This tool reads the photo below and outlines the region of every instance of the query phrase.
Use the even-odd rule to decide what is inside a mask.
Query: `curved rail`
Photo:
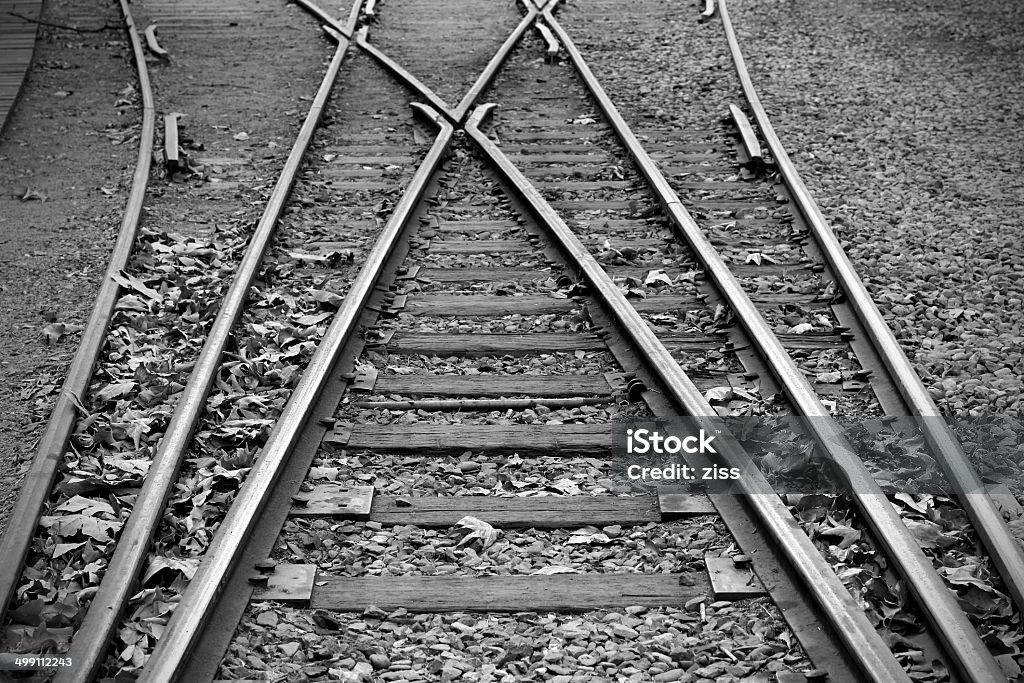
[[[353,283],[264,447],[216,534],[198,571],[191,581],[139,679],[140,683],[170,683],[178,679],[182,664],[188,656],[223,586],[223,578],[235,567],[279,476],[282,466],[297,443],[311,408],[321,393],[346,342],[358,329],[359,320],[378,282],[381,272],[441,161],[454,135],[454,129],[444,117],[423,105],[413,104],[441,129],[439,134],[367,258],[366,263]]]
[[[3,618],[21,575],[21,571],[45,505],[50,496],[62,457],[76,422],[76,407],[87,390],[100,355],[121,289],[114,278],[126,267],[134,246],[153,157],[155,125],[155,106],[143,47],[127,0],[121,0],[120,4],[131,46],[143,102],[140,145],[131,189],[116,242],[80,344],[72,362],[12,512],[0,545],[0,623]]]
[[[531,3],[524,3],[527,13],[491,59],[454,111],[455,118],[460,123],[464,121],[470,109],[493,78],[515,45],[529,28],[540,16],[539,10]]]
[[[386,70],[390,71],[406,86],[415,91],[438,111],[444,114],[453,124],[457,125],[463,122],[469,110],[493,78],[513,47],[528,29],[540,17],[540,12],[533,3],[523,0],[527,13],[499,48],[457,106],[453,110],[435,93],[415,76],[392,59],[382,51],[369,43],[367,37],[368,27],[362,27],[356,34],[356,45],[381,64]],[[344,34],[340,23],[310,0],[294,0],[301,6],[327,25]]]
[[[960,673],[968,680],[1004,683],[1005,675],[956,601],[955,595],[943,582],[868,470],[803,375],[716,250],[682,205],[678,197],[640,143],[588,67],[566,31],[556,20],[548,8],[542,12],[549,26],[555,31],[601,109],[632,156],[638,168],[658,197],[677,230],[687,241],[785,390],[790,401],[798,411],[807,430],[833,462],[874,535],[907,583]]]
[[[369,43],[367,38],[368,26],[363,25],[356,33],[356,41],[358,46],[396,76],[408,87],[417,92],[430,103],[431,107],[441,113],[452,123],[458,123],[456,115],[441,98],[415,76],[380,50]]]
[[[725,1],[721,0],[719,6],[722,21],[733,58],[747,100],[784,180],[807,222],[823,254],[862,323],[872,344],[893,377],[902,397],[912,414],[922,417],[922,428],[927,441],[987,549],[1018,609],[1024,612],[1024,553],[1009,530],[970,463],[959,441],[946,424],[941,414],[862,282],[845,252],[798,173],[775,132],[757,95],[743,59]]]
[[[191,581],[155,650],[140,675],[139,682],[165,683],[178,680],[182,672],[182,663],[192,650],[223,588],[223,578],[231,572],[239,560],[259,514],[265,506],[279,475],[283,463],[295,446],[308,412],[319,396],[338,355],[353,332],[383,268],[456,132],[450,119],[461,118],[494,76],[518,39],[540,13],[534,10],[527,15],[497,51],[455,111],[451,109],[412,75],[365,41],[365,31],[353,32],[358,45],[420,95],[439,105],[439,112],[420,104],[412,105],[428,117],[441,129],[438,136],[377,241],[315,353],[226,517],[220,525],[199,569]],[[320,10],[326,26],[333,28],[338,22]],[[309,0],[299,0],[304,7],[316,8]]]
[[[736,482],[765,526],[782,549],[846,644],[869,680],[881,683],[910,680],[885,643],[868,620],[858,602],[852,597],[734,437],[727,432],[714,410],[648,325],[578,238],[530,182],[477,127],[495,104],[479,107],[466,124],[466,131],[522,196],[555,237],[568,258],[578,267],[590,285],[601,298],[644,358],[668,388],[676,405],[685,413],[692,416],[697,426],[709,432],[721,432],[719,451],[728,466],[740,468],[742,475]]]
[[[219,311],[186,386],[178,400],[173,414],[99,588],[69,650],[75,666],[60,670],[54,680],[58,683],[84,683],[93,680],[116,630],[123,608],[136,589],[137,579],[143,568],[152,539],[164,514],[164,509],[178,475],[181,464],[219,368],[222,354],[241,315],[247,297],[299,169],[334,84],[349,42],[342,36],[334,55],[232,282],[222,301]]]

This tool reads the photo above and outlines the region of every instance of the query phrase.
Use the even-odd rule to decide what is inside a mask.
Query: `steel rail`
[[[300,436],[305,414],[321,392],[338,353],[352,332],[385,263],[415,206],[420,200],[454,133],[454,128],[449,122],[452,112],[418,80],[405,72],[405,83],[442,106],[439,113],[421,104],[412,105],[432,119],[441,132],[389,221],[318,348],[256,463],[204,556],[204,560],[190,584],[138,680],[160,683],[177,680],[182,671],[182,663],[192,649],[223,587],[223,580],[238,562],[257,515],[265,506],[284,461]],[[530,22],[522,22],[496,53],[463,101],[469,107],[493,76]],[[296,0],[324,22],[324,28],[340,42],[343,38],[334,28],[339,22],[307,0]],[[365,41],[365,31],[354,32],[357,44],[392,71],[405,71]],[[354,9],[349,23],[353,29],[357,13]],[[531,22],[540,13],[533,12]]]
[[[415,76],[383,52],[368,42],[367,37],[369,26],[363,25],[356,33],[356,44],[364,51],[392,73],[408,87],[418,93],[429,102],[431,107],[441,113],[453,124],[457,124],[458,120],[454,112],[441,97],[435,93]]]
[[[523,0],[527,13],[499,48],[457,106],[452,110],[445,101],[415,76],[378,48],[369,43],[367,37],[368,27],[362,27],[356,34],[356,45],[377,61],[407,86],[429,102],[433,108],[444,114],[455,126],[463,122],[469,110],[492,80],[514,46],[540,15],[540,10],[528,0]],[[340,24],[325,11],[309,0],[294,0],[302,7],[306,9],[327,25],[331,26],[337,30]]]
[[[354,5],[349,17],[347,23],[343,24],[338,20],[313,2],[309,0],[291,0],[318,19],[320,23],[331,28],[347,40],[351,40],[353,32],[358,21],[359,4]]]
[[[344,37],[338,36],[339,42],[329,66],[229,288],[220,305],[220,309],[171,418],[104,576],[83,622],[72,642],[69,655],[75,663],[74,667],[60,669],[54,679],[56,683],[84,683],[93,680],[112,641],[125,605],[137,587],[137,580],[144,566],[153,535],[157,530],[197,423],[205,408],[206,400],[220,367],[221,358],[237,322],[300,167],[334,84],[349,43]]]
[[[359,320],[377,284],[383,267],[389,258],[450,144],[455,130],[444,117],[423,105],[413,104],[417,109],[428,116],[440,130],[431,148],[377,240],[366,261],[345,297],[263,449],[217,532],[196,574],[190,582],[154,651],[137,680],[141,683],[171,683],[178,680],[182,663],[188,656],[223,587],[223,579],[236,565],[278,478],[282,466],[289,456],[301,434],[310,410],[326,384],[342,350],[350,337],[357,332]]]
[[[946,586],[865,465],[848,442],[843,431],[822,404],[809,382],[793,361],[726,264],[683,206],[678,197],[637,139],[585,62],[568,34],[546,8],[543,13],[545,19],[558,36],[599,106],[632,156],[637,167],[655,192],[675,227],[700,260],[739,321],[779,381],[808,431],[831,460],[874,535],[907,583],[957,669],[969,681],[1004,683],[1005,675],[957,602],[955,593]]]
[[[871,297],[844,250],[801,178],[773,128],[755,90],[744,61],[725,1],[719,2],[721,18],[735,65],[747,100],[784,180],[849,302],[862,322],[869,338],[893,378],[902,397],[911,413],[922,418],[922,430],[927,441],[992,559],[1018,609],[1024,612],[1024,552],[1010,533],[1002,516],[989,497],[957,438],[950,429]]]
[[[850,594],[734,437],[727,432],[711,406],[636,310],[589,251],[532,184],[478,127],[495,105],[489,103],[477,109],[465,126],[467,132],[527,203],[552,234],[563,251],[603,300],[614,317],[664,383],[678,407],[708,432],[721,432],[719,452],[727,464],[742,470],[742,476],[735,482],[818,603],[869,680],[884,683],[910,680],[885,643],[868,620],[859,604]]]
[[[539,10],[531,3],[524,3],[527,13],[491,59],[454,111],[455,119],[460,123],[464,121],[470,109],[483,91],[490,83],[514,46],[540,15]]]
[[[101,353],[121,290],[114,278],[127,266],[135,243],[153,157],[156,120],[154,100],[143,47],[127,0],[119,0],[136,68],[142,100],[142,125],[138,155],[130,191],[119,232],[81,341],[69,367],[66,377],[19,493],[0,544],[0,623],[13,596],[41,516],[52,490],[62,458],[75,425],[80,397],[85,395]]]

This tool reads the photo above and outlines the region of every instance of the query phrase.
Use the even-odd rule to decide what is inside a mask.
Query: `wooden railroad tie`
[[[703,596],[711,600],[736,600],[766,595],[763,587],[751,569],[748,557],[705,558],[706,574],[570,574],[499,576],[340,577],[318,574],[315,565],[261,563],[253,577],[254,600],[286,602],[316,608],[343,611],[360,611],[372,605],[388,611],[401,607],[420,612],[480,611],[503,612],[536,611],[584,611],[632,606],[684,606]],[[611,525],[633,526],[685,517],[716,514],[706,495],[688,493],[677,487],[662,487],[656,496],[572,496],[494,497],[375,496],[373,487],[324,484],[296,497],[290,515],[305,517],[331,517],[374,521],[387,526],[450,527],[469,514],[498,528],[563,528]]]

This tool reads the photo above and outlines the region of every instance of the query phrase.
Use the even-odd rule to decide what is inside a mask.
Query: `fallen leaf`
[[[731,387],[715,387],[710,389],[704,393],[705,399],[710,402],[718,402],[727,401],[733,398],[734,393]]]
[[[161,301],[162,297],[159,292],[147,286],[142,280],[123,271],[111,277],[113,280],[126,289],[133,290],[155,301]]]
[[[559,565],[544,567],[538,570],[531,572],[531,575],[552,575],[557,574],[580,573],[578,570],[570,567]]]
[[[77,495],[71,498],[56,508],[58,512],[79,513],[88,516],[102,514],[113,515],[114,511],[111,505],[103,500],[96,500]]]
[[[610,543],[611,539],[604,533],[596,532],[591,533],[584,530],[574,531],[566,543],[571,545],[595,543],[600,544]]]
[[[480,546],[481,551],[489,547],[497,540],[499,533],[493,526],[481,520],[471,516],[465,516],[458,521],[454,532],[464,535],[456,545],[456,548],[466,547],[478,541]]]
[[[940,527],[933,522],[905,519],[904,523],[915,537],[920,547],[925,548],[944,548],[953,545],[956,541],[952,538],[943,534]]]
[[[173,572],[179,572],[188,579],[192,579],[199,566],[200,558],[180,558],[157,556],[152,559],[149,564],[143,578],[143,584],[145,584],[154,576],[158,573],[164,570],[170,570]]]
[[[129,380],[110,384],[92,394],[95,399],[103,402],[115,400],[132,392],[136,386],[136,382]]]
[[[78,543],[60,543],[56,544],[53,551],[52,558],[56,559],[64,555],[69,552],[76,550],[86,545],[86,540]]]
[[[672,285],[672,280],[663,269],[649,271],[643,282],[644,286],[667,285]]]
[[[121,522],[103,520],[81,514],[59,516],[45,516],[40,519],[40,525],[48,529],[55,529],[57,533],[63,536],[72,536],[80,533],[89,536],[95,540],[105,543],[110,542],[113,538],[113,532],[121,527]]]
[[[819,536],[840,538],[841,540],[837,545],[841,548],[846,548],[861,539],[861,532],[848,526],[842,525],[837,526],[819,531]]]
[[[992,587],[981,580],[975,575],[978,568],[978,565],[964,565],[956,567],[941,567],[937,570],[946,580],[949,583],[955,586],[973,586],[981,589],[985,591],[993,591]]]
[[[791,334],[803,334],[813,330],[813,325],[809,323],[801,323],[797,325],[792,327],[787,331]]]

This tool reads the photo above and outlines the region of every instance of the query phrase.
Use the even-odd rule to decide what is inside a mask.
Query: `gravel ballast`
[[[753,80],[781,140],[910,358],[945,415],[960,417],[1019,412],[1022,405],[1021,309],[1024,302],[1024,256],[1017,247],[1024,205],[1016,160],[1020,153],[1022,46],[1019,30],[1022,8],[1001,2],[939,7],[929,2],[891,4],[865,0],[856,2],[766,3],[734,1],[728,6]],[[663,2],[637,23],[632,15],[621,30],[606,22],[586,21],[591,5],[572,4],[561,19],[627,120],[639,130],[655,127],[701,128],[718,121],[742,95],[719,20],[698,26],[695,15]],[[1007,482],[1022,501],[1024,474]],[[663,69],[658,80],[646,75],[652,63]],[[610,14],[611,5],[593,3]]]

